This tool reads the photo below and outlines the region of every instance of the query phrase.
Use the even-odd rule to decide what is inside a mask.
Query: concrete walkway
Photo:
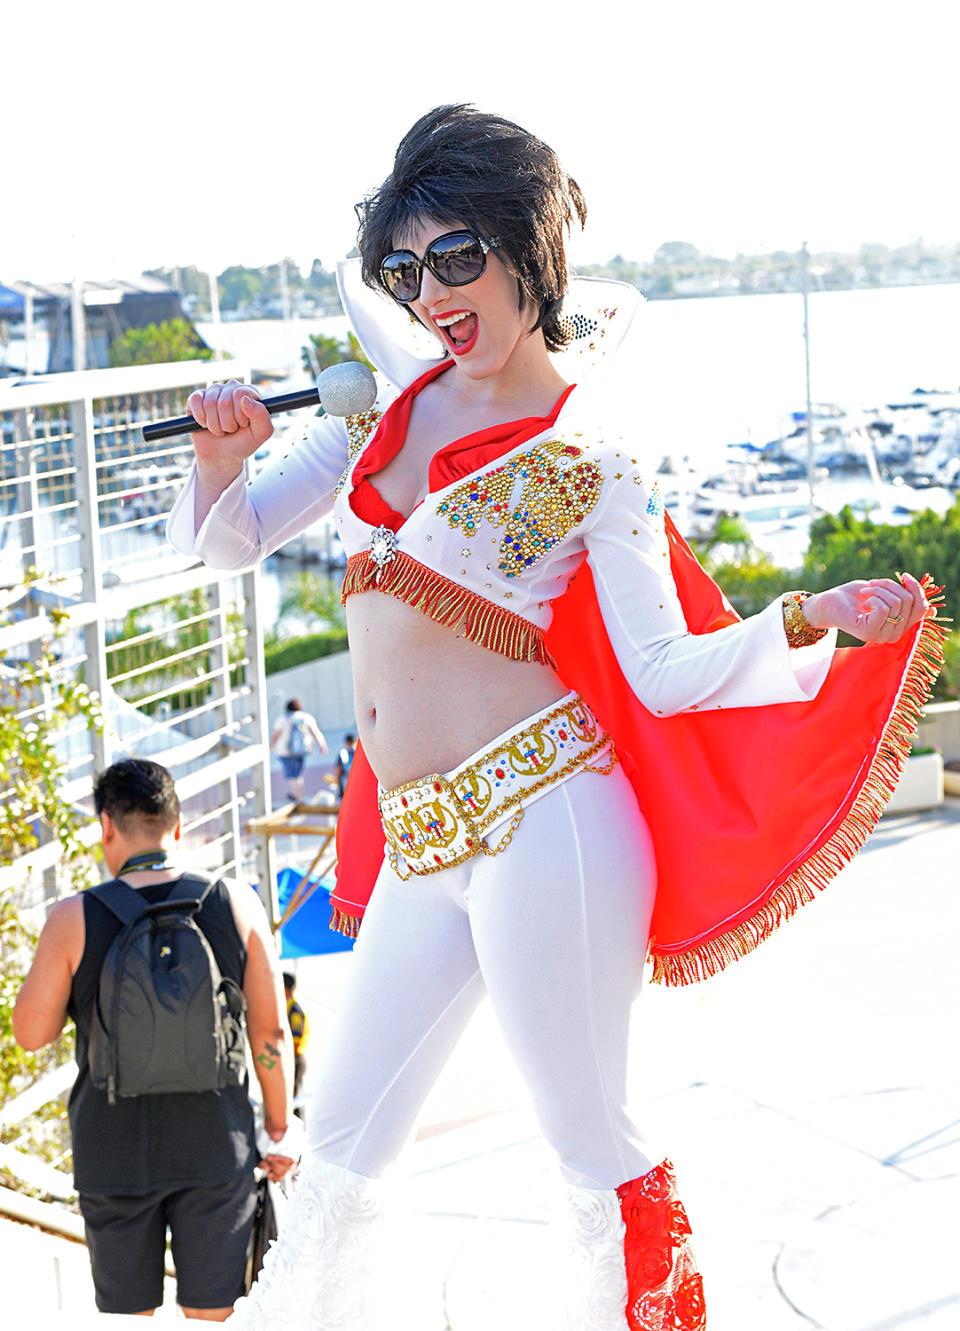
[[[960,800],[934,812],[885,818],[866,849],[829,890],[754,955],[706,984],[674,992],[650,986],[635,1009],[630,1087],[636,1116],[677,1167],[707,1291],[710,1331],[902,1331],[955,1331],[960,1324],[960,1265],[956,1253],[960,1199],[960,1082],[955,1055],[960,992]],[[396,1189],[404,1220],[395,1230],[389,1284],[392,1331],[551,1331],[552,1237],[548,1225],[557,1187],[553,1162],[538,1136],[523,1090],[484,1004],[429,1099],[418,1136],[397,1168]],[[4,1267],[21,1278],[4,1284],[4,1306],[24,1313],[7,1325],[58,1325],[57,1301],[71,1310],[70,1327],[81,1326],[92,1303],[82,1248],[3,1222]],[[311,1018],[314,1050],[320,1051],[352,959],[348,953],[298,963],[298,993]]]

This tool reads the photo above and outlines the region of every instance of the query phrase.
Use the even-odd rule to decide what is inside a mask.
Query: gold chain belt
[[[460,864],[477,854],[496,855],[505,849],[523,817],[524,806],[581,768],[607,774],[618,761],[611,740],[579,696],[572,694],[545,713],[523,723],[520,729],[499,738],[487,753],[472,757],[448,775],[432,774],[380,794],[379,805],[390,863],[401,878],[432,873]],[[496,847],[491,849],[484,835],[512,809],[516,809],[505,834]],[[600,766],[591,766],[591,761],[603,753],[604,759]],[[400,860],[409,871],[402,873]]]

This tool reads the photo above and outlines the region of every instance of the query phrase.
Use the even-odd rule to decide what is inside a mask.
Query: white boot
[[[282,1214],[279,1238],[270,1247],[257,1280],[248,1296],[237,1301],[230,1322],[232,1331],[371,1331],[375,1324],[373,1285],[370,1273],[371,1241],[382,1213],[382,1184],[327,1162],[308,1152],[303,1157],[292,1198]]]
[[[565,1201],[566,1236],[561,1325],[564,1331],[626,1331],[627,1278],[624,1257],[625,1227],[616,1190],[602,1191],[570,1186],[564,1189]]]

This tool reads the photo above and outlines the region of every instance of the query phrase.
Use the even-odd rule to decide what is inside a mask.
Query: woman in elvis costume
[[[574,1257],[562,1324],[579,1331],[693,1331],[706,1325],[703,1292],[670,1162],[649,1144],[624,1108],[628,1018],[648,956],[657,982],[694,983],[752,949],[828,881],[870,833],[899,769],[941,648],[928,586],[908,575],[847,584],[812,596],[795,591],[742,622],[698,565],[664,511],[649,463],[656,450],[615,400],[628,401],[640,295],[625,284],[567,278],[564,232],[586,213],[579,189],[547,146],[508,121],[459,105],[428,112],[401,141],[390,178],[360,207],[360,260],[340,266],[343,305],[380,381],[375,408],[355,418],[315,420],[287,456],[247,484],[241,466],[273,429],[254,389],[232,382],[192,394],[197,465],[169,520],[169,540],[217,568],[249,567],[332,508],[349,559],[344,584],[360,740],[340,817],[337,922],[358,937],[350,988],[312,1098],[307,1147],[287,1225],[234,1324],[261,1329],[370,1328],[364,1260],[380,1209],[378,1179],[406,1140],[423,1100],[481,996],[487,992],[564,1176]],[[870,646],[835,651],[835,628],[844,628]]]

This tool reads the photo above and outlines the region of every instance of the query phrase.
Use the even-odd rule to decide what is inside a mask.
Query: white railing
[[[57,743],[63,766],[62,795],[92,816],[84,836],[91,844],[99,836],[90,805],[91,776],[122,754],[151,757],[172,769],[184,810],[184,850],[195,865],[256,879],[271,909],[275,878],[268,846],[243,834],[246,819],[269,811],[270,788],[258,570],[223,576],[172,550],[163,539],[163,520],[190,466],[192,451],[186,435],[145,446],[140,430],[145,422],[183,414],[190,389],[248,370],[238,362],[191,362],[52,375],[12,384],[0,380],[0,613],[0,689],[9,697],[21,668],[53,634],[56,617],[67,612],[67,630],[57,643],[57,670],[65,677],[82,680],[101,697],[107,725],[102,735],[72,724]],[[10,865],[0,866],[0,882],[23,882],[29,868],[47,900],[60,894],[59,846],[49,841]],[[18,714],[23,724],[52,705],[50,697],[26,697]],[[26,905],[39,905],[36,887]]]

